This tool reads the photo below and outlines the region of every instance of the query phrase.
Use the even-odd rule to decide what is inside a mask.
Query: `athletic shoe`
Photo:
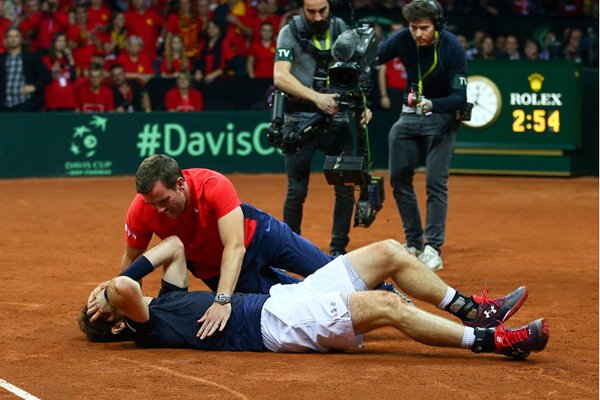
[[[532,351],[537,352],[541,351],[546,347],[549,337],[549,322],[545,319],[539,319],[519,328],[506,328],[502,325],[495,328],[494,340],[495,344],[495,352],[517,359],[526,359]]]
[[[443,262],[441,257],[438,251],[430,245],[426,245],[424,249],[418,257],[418,259],[430,269],[435,272],[443,269]]]
[[[521,286],[511,293],[505,296],[494,299],[488,298],[488,289],[486,288],[481,296],[472,295],[472,300],[480,306],[476,317],[472,320],[463,321],[464,325],[471,327],[481,327],[483,328],[494,327],[507,320],[518,311],[527,298],[528,294],[528,290],[526,286]]]
[[[416,257],[419,257],[420,253],[421,255],[421,250],[420,250],[415,247],[411,246],[409,246],[405,243],[403,243],[402,246],[411,254]]]

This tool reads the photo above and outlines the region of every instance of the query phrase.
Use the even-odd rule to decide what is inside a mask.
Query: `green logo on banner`
[[[91,120],[84,124],[73,128],[69,150],[75,159],[65,161],[65,174],[69,176],[87,176],[112,175],[112,161],[106,161],[96,160],[95,157],[99,143],[99,138],[105,134],[107,126],[108,118],[96,115],[92,115]]]

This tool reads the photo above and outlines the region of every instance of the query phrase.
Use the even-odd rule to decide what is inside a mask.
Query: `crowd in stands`
[[[277,33],[297,11],[294,2],[275,0],[0,0],[0,111],[31,111],[41,109],[48,111],[108,112],[150,111],[156,109],[179,112],[202,111],[205,105],[202,92],[216,81],[234,77],[241,79],[272,79]],[[574,27],[560,32],[537,30],[535,36],[520,38],[515,35],[492,35],[488,32],[475,31],[471,38],[455,31],[471,59],[549,60],[554,59],[568,59],[597,65],[597,34]],[[441,2],[448,15],[550,15],[598,18],[598,0],[446,0]],[[377,76],[381,94],[398,96],[406,80],[402,63],[396,60],[381,67]],[[405,0],[354,0],[352,4],[355,11],[375,15],[399,15]],[[160,102],[150,101],[147,88],[149,80],[168,80],[169,86]],[[401,20],[374,23],[381,40],[391,30],[402,28]],[[381,107],[388,108],[394,103],[382,98]]]

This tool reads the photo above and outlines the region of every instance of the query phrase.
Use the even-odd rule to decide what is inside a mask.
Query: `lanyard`
[[[315,48],[319,51],[319,55],[317,57],[317,62],[314,77],[313,85],[313,89],[320,91],[324,89],[329,83],[329,77],[328,73],[329,63],[330,58],[324,59],[323,56],[323,51],[329,51],[331,47],[331,40],[330,31],[329,28],[326,32],[325,41],[325,49],[323,49],[320,42],[314,34],[313,36],[313,40]]]
[[[437,47],[437,46],[439,35],[437,31],[435,32],[434,55],[434,61],[430,67],[422,77],[421,74],[420,58],[418,58],[418,79],[419,77],[418,86],[418,91],[422,93],[423,89],[423,81],[436,67],[438,62]],[[417,43],[417,52],[419,52],[419,47]]]
[[[330,50],[331,47],[330,32],[328,29],[326,33],[325,44],[325,50]],[[321,47],[320,41],[313,35],[313,41],[315,45],[316,48],[321,51],[323,50]]]

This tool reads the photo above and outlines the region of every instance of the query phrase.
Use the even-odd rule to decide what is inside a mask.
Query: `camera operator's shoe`
[[[401,245],[411,254],[416,257],[419,257],[420,253],[421,255],[421,250],[417,249],[417,248],[412,246],[408,246],[408,244],[404,243]]]
[[[443,269],[443,262],[441,257],[439,251],[430,245],[426,245],[424,249],[417,258],[430,269],[435,272]]]
[[[545,319],[539,319],[519,328],[507,328],[500,326],[495,328],[494,342],[496,347],[495,352],[516,359],[524,359],[528,357],[531,351],[538,352],[543,350],[546,346],[549,339],[549,322]]]
[[[526,286],[521,286],[511,293],[505,296],[494,299],[488,298],[488,289],[486,288],[481,296],[472,295],[473,301],[478,304],[479,308],[476,317],[471,320],[463,320],[463,325],[471,327],[480,327],[485,328],[494,327],[507,320],[518,311],[527,298],[528,294],[528,290]]]

